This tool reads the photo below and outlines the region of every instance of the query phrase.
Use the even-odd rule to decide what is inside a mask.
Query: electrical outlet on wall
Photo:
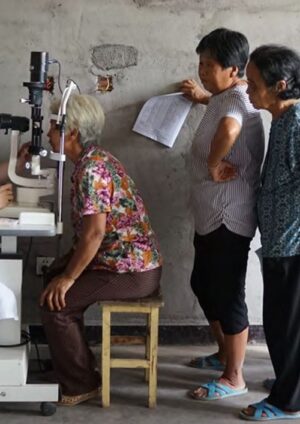
[[[46,268],[50,266],[53,262],[55,258],[54,257],[50,257],[42,256],[36,258],[36,275],[43,275]]]

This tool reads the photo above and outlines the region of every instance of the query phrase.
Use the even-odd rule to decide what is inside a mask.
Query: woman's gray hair
[[[100,144],[100,139],[105,120],[103,109],[97,100],[93,97],[89,95],[74,94],[70,96],[67,104],[66,113],[66,133],[75,129],[79,131],[80,137],[79,141],[83,145],[89,144],[91,143]],[[51,104],[50,109],[52,114],[58,114],[60,104],[60,100],[54,100]]]
[[[277,97],[283,100],[294,99],[300,99],[300,55],[295,51],[285,46],[273,44],[269,44],[267,45],[263,45],[255,49],[250,56],[250,62],[253,62],[258,69],[265,83],[269,87],[276,87],[277,81],[285,80],[286,84],[286,89],[277,93]]]

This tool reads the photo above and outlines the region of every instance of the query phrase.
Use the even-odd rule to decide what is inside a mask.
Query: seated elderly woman
[[[87,95],[72,95],[67,106],[65,146],[65,154],[75,165],[71,181],[71,200],[72,222],[75,234],[74,246],[70,253],[50,272],[48,284],[41,296],[42,320],[48,341],[54,368],[61,390],[61,405],[74,405],[98,395],[100,379],[93,356],[85,340],[83,332],[83,312],[92,304],[100,300],[131,299],[146,297],[158,290],[161,273],[161,257],[155,235],[152,229],[142,200],[133,182],[120,162],[108,152],[98,146],[104,122],[104,114],[97,100]],[[59,152],[60,132],[55,120],[51,120],[51,124],[48,135],[53,151]],[[53,103],[51,109],[53,114],[57,113],[60,103]]]

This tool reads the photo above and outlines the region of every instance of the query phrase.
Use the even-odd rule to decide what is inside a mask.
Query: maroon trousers
[[[149,296],[158,290],[162,267],[150,271],[118,274],[106,271],[87,271],[82,274],[66,294],[66,306],[63,310],[51,312],[44,306],[41,312],[42,320],[47,338],[55,372],[63,395],[77,395],[89,392],[100,386],[100,376],[96,369],[96,362],[84,336],[84,325],[83,316],[86,309],[97,301],[108,300],[135,299]],[[49,276],[48,281],[63,270],[58,268]]]

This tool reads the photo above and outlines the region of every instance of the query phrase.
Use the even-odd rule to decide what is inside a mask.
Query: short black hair
[[[239,70],[238,75],[240,77],[244,76],[244,71],[248,60],[249,52],[249,46],[247,38],[241,33],[224,28],[218,28],[202,38],[196,49],[196,53],[201,55],[202,52],[208,51],[214,60],[215,59],[224,69],[233,66],[237,66]]]
[[[296,99],[300,98],[300,57],[298,53],[287,47],[274,44],[269,44],[267,45],[263,45],[255,49],[250,56],[250,60],[258,69],[266,85],[269,87],[275,86],[278,81],[285,80],[287,84],[286,90],[279,92],[278,97],[284,100],[291,99]]]

